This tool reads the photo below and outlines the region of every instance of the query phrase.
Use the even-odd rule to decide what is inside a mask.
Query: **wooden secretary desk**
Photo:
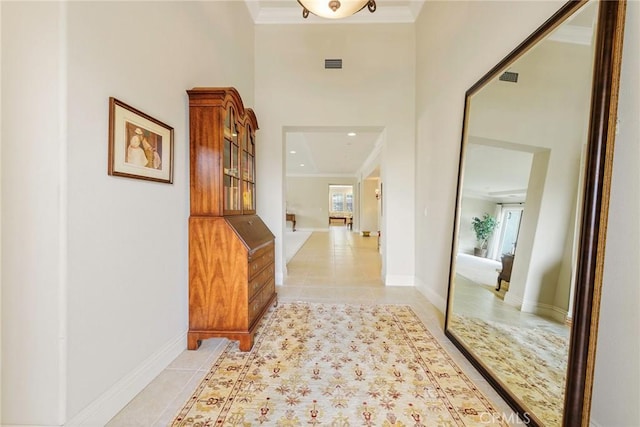
[[[274,236],[256,213],[255,146],[255,131],[259,128],[253,110],[244,108],[240,95],[234,88],[195,88],[187,91],[189,98],[190,150],[189,282],[189,316],[188,349],[197,350],[203,338],[224,337],[239,341],[240,351],[248,351],[252,347],[254,334],[260,319],[277,299],[275,289]]]

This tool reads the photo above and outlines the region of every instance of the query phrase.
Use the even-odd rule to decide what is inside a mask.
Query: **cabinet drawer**
[[[260,289],[270,278],[274,277],[275,271],[275,266],[273,262],[262,270],[252,279],[249,282],[248,298],[250,300],[258,293]]]
[[[275,279],[272,279],[264,286],[260,294],[261,299],[262,297],[263,305],[267,304],[272,295],[275,293]]]
[[[248,253],[248,258],[249,262],[253,261],[264,256],[265,255],[269,253],[273,253],[274,251],[274,244],[273,242],[269,242],[269,243],[261,247],[253,252]]]
[[[260,294],[254,297],[249,303],[249,308],[248,306],[249,311],[248,315],[249,321],[249,325],[252,325],[263,307],[263,302]]]
[[[259,292],[249,303],[249,324],[251,325],[255,320],[269,300],[275,291],[275,282],[272,278]]]
[[[262,252],[259,257],[254,255],[249,258],[249,262],[248,266],[249,278],[252,279],[266,266],[274,262],[274,254],[273,247],[274,246],[270,245],[270,250]]]

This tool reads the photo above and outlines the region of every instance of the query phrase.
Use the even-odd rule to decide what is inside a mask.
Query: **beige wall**
[[[416,23],[416,251],[416,274],[419,287],[440,309],[445,310],[451,248],[458,165],[465,92],[470,87],[559,8],[563,2],[487,2],[458,1],[454,2],[426,2]]]
[[[558,288],[569,290],[570,275],[560,276],[561,266],[572,263],[571,253],[565,250],[567,240],[571,237],[574,220],[577,186],[579,178],[581,149],[586,138],[593,51],[592,46],[546,40],[517,60],[508,70],[520,73],[518,84],[492,81],[473,97],[469,117],[469,135],[548,150],[545,162],[540,162],[542,154],[536,154],[531,173],[541,175],[530,182],[513,269],[511,284],[504,301],[520,307],[524,311],[549,315],[553,313],[562,320],[568,309],[568,291],[561,297],[555,292]]]
[[[65,354],[67,331],[62,329],[65,318],[66,255],[64,239],[67,190],[60,184],[67,172],[61,158],[66,147],[64,125],[59,118],[66,116],[64,77],[64,7],[57,3],[2,3],[2,47],[2,163],[1,167],[2,197],[2,258],[1,262],[2,286],[1,328],[2,346],[2,395],[0,424],[60,425],[65,421],[62,407],[66,402],[61,392],[65,387]],[[101,163],[101,170],[106,171],[106,163]],[[25,46],[38,46],[32,49],[24,49]]]
[[[457,168],[465,91],[559,8],[563,2],[471,2],[426,2],[417,23],[416,108],[417,125],[416,238],[416,272],[421,289],[441,310],[445,307]],[[640,181],[638,173],[639,148],[636,142],[640,139],[637,118],[640,114],[638,85],[639,15],[640,2],[628,2],[627,24],[619,116],[620,122],[616,148],[600,327],[592,410],[592,423],[596,425],[633,426],[640,417],[638,406],[640,377],[639,371],[640,349],[638,334],[629,334],[631,324],[637,330],[640,325],[638,306],[640,299],[637,283],[639,251]]]
[[[354,197],[354,218],[358,217],[357,206],[358,201],[357,194],[357,185],[356,178],[338,177],[286,177],[286,198],[287,212],[296,214],[296,228],[300,230],[328,230],[329,205],[329,185],[352,185]]]
[[[253,104],[254,27],[245,5],[239,2],[2,2],[2,99],[3,181],[2,204],[2,363],[2,424],[53,425],[103,425],[186,347],[188,291],[187,222],[189,213],[187,89],[196,86],[236,86],[248,107]],[[112,95],[175,128],[174,181],[172,185],[107,176],[108,97]]]
[[[413,24],[376,25],[336,25],[256,25],[256,111],[260,125],[258,152],[258,212],[276,235],[276,282],[280,283],[283,268],[282,235],[284,228],[284,199],[285,179],[283,169],[283,134],[287,126],[374,126],[384,128],[384,139],[380,157],[385,196],[384,214],[393,219],[385,222],[383,233],[386,237],[386,284],[414,284],[414,278],[414,128],[415,36]],[[324,70],[324,58],[343,58],[343,70]]]
[[[348,30],[339,25],[290,28],[257,26],[255,39],[245,6],[240,2],[165,3],[90,2],[48,3],[0,2],[2,38],[2,423],[60,425],[69,420],[102,422],[118,410],[183,346],[187,320],[186,258],[188,202],[186,89],[198,85],[233,85],[239,89],[247,106],[255,106],[261,128],[258,134],[258,211],[281,238],[284,225],[283,125],[354,125],[379,125],[387,128],[383,157],[385,195],[392,220],[391,253],[396,253],[393,275],[413,275],[415,242],[417,284],[441,310],[446,294],[464,91],[561,6],[562,1],[548,2],[427,2],[416,25],[363,25]],[[640,3],[629,1],[617,140],[615,155],[592,414],[594,425],[633,426],[640,417],[640,341],[638,337],[640,289],[637,285],[640,254],[639,100]],[[107,98],[113,94],[174,126],[176,133],[176,174],[173,186],[106,177]],[[349,58],[341,75],[312,70],[328,54]],[[130,227],[131,213],[151,221],[147,227]],[[158,26],[139,26],[138,16],[150,17]],[[142,57],[144,67],[127,67]]]
[[[369,231],[375,234],[380,228],[380,213],[381,215],[380,207],[383,200],[376,199],[375,194],[376,189],[380,190],[380,183],[378,179],[366,179],[361,181],[362,193],[361,201],[360,205],[362,210],[360,217],[360,223],[357,229],[364,231]]]
[[[477,247],[477,239],[472,224],[473,217],[481,217],[487,213],[495,217],[496,203],[491,201],[469,197],[462,197],[460,217],[460,226],[458,238],[458,253],[474,254],[474,248]]]
[[[640,337],[637,332],[640,328],[640,287],[637,282],[640,275],[640,148],[640,124],[638,120],[640,113],[640,7],[639,1],[628,1],[627,7],[618,117],[619,121],[614,157],[612,182],[600,316],[591,419],[594,426],[635,426],[640,418]]]

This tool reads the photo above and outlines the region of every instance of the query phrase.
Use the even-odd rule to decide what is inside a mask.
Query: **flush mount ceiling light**
[[[331,19],[338,19],[347,17],[352,15],[367,7],[371,13],[375,12],[376,8],[375,0],[298,0],[298,2],[303,8],[303,18],[307,18],[310,12],[321,17]]]

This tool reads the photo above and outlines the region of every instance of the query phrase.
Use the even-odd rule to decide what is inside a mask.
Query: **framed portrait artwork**
[[[173,183],[173,128],[126,104],[110,96],[109,101],[110,110],[109,117],[109,148],[108,171],[109,175],[126,177],[168,183]]]

